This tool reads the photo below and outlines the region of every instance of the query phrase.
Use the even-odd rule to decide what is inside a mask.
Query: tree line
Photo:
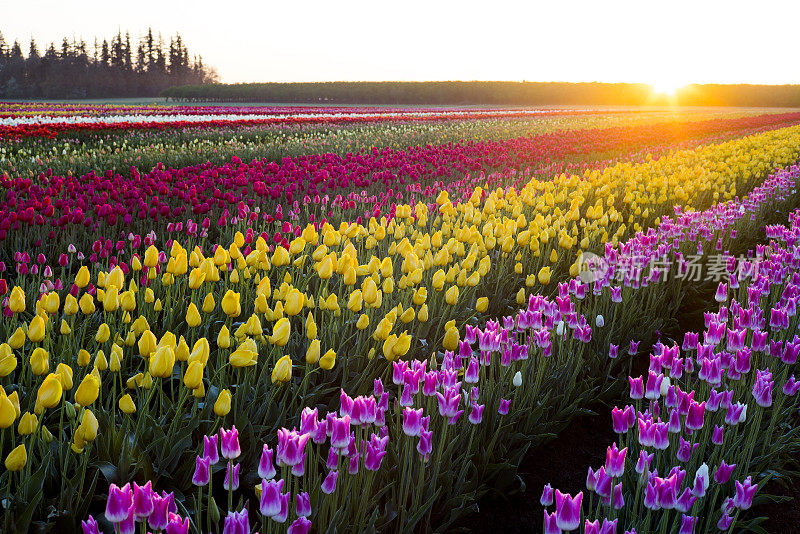
[[[617,83],[519,82],[469,81],[415,82],[388,82],[251,83],[247,84],[211,84],[178,86],[165,89],[161,96],[178,101],[209,101],[242,102],[356,104],[395,105],[508,105],[532,106],[553,105],[602,105],[637,106],[660,105],[770,107],[800,107],[800,85],[722,85],[716,84],[690,85],[680,89],[673,95],[656,94],[649,84]]]
[[[218,82],[216,70],[205,65],[201,56],[191,56],[180,34],[170,37],[168,46],[160,33],[156,35],[149,28],[146,34],[133,41],[129,32],[119,32],[109,41],[95,38],[92,46],[81,40],[64,38],[59,46],[51,42],[43,52],[32,37],[26,56],[19,41],[8,44],[0,32],[0,98],[29,98],[72,99],[106,97],[143,97],[157,96],[166,88],[179,85],[199,85]]]

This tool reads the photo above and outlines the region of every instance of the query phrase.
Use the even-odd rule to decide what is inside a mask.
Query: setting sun
[[[662,94],[668,96],[674,95],[677,90],[685,86],[685,83],[674,80],[665,79],[654,82],[651,82],[650,84],[655,94]]]

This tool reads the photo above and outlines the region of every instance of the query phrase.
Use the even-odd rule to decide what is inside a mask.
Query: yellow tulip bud
[[[459,338],[459,334],[458,329],[454,327],[446,328],[444,339],[442,344],[445,350],[454,351],[458,349]]]
[[[88,442],[92,442],[96,438],[98,429],[98,421],[92,411],[88,409],[84,411],[79,428],[79,430],[83,439]]]
[[[108,312],[112,312],[117,310],[119,306],[119,295],[117,287],[111,287],[105,294],[103,297],[103,304],[104,310]]]
[[[30,357],[30,364],[33,374],[39,376],[49,372],[49,353],[41,347],[37,347],[32,353]]]
[[[319,366],[325,370],[329,370],[333,368],[335,364],[336,357],[336,353],[330,348],[322,357],[319,361]]]
[[[0,393],[0,429],[9,428],[14,422],[16,418],[16,412],[13,404],[5,394],[6,393]]]
[[[545,285],[549,284],[551,273],[550,268],[546,266],[547,267],[542,267],[538,273],[538,279],[540,284]]]
[[[0,377],[4,377],[7,376],[17,368],[17,359],[9,344],[4,343],[0,345]]]
[[[20,471],[25,465],[27,461],[27,452],[24,444],[21,444],[9,453],[5,460],[4,465],[8,471],[13,472]]]
[[[105,323],[102,323],[98,329],[96,334],[95,339],[98,343],[102,344],[106,343],[109,339],[111,334],[109,326]]]
[[[190,304],[187,310],[185,319],[187,324],[191,328],[195,328],[201,324],[201,319],[199,311],[194,303],[190,303]]]
[[[20,313],[24,311],[26,307],[26,297],[24,292],[19,286],[15,286],[12,290],[9,297],[9,301],[8,305],[10,310],[14,313]]]
[[[175,363],[175,357],[174,352],[170,346],[161,346],[150,359],[149,366],[149,372],[153,377],[164,378],[169,378],[172,374]]]
[[[149,329],[143,332],[138,342],[139,354],[143,357],[148,357],[155,352],[158,343],[154,335]]]
[[[285,318],[281,318],[276,323],[273,329],[273,333],[269,338],[270,343],[281,347],[285,346],[288,342],[291,331],[291,326],[289,320]]]
[[[459,291],[457,286],[451,286],[446,292],[445,297],[445,301],[450,305],[456,305],[459,295]]]
[[[40,342],[44,339],[46,327],[46,324],[44,320],[41,315],[36,315],[31,321],[28,327],[28,338],[32,342],[36,343]]]
[[[231,401],[232,399],[230,391],[227,389],[223,389],[219,394],[216,401],[214,405],[214,411],[217,416],[222,417],[226,415],[230,412],[231,408]]]
[[[483,313],[487,311],[489,303],[489,301],[487,297],[481,297],[477,299],[476,305],[476,309],[479,313]]]
[[[306,335],[308,339],[312,340],[317,338],[317,326],[314,320],[313,314],[310,311],[305,322]]]
[[[127,414],[131,414],[136,412],[136,407],[134,403],[130,394],[126,394],[122,397],[121,397],[118,403],[120,410]]]
[[[24,331],[21,327],[18,327],[9,339],[7,344],[13,349],[17,349],[21,348],[24,344],[26,340],[26,335]]]
[[[90,315],[95,312],[96,308],[93,298],[87,293],[84,293],[79,302],[79,307],[81,311],[84,315]]]
[[[44,408],[52,408],[58,405],[62,396],[62,389],[61,382],[57,374],[51,373],[45,379],[40,386],[37,392],[37,402]]]
[[[287,355],[285,355],[279,359],[274,368],[271,377],[272,383],[286,383],[291,379],[292,367],[292,363],[291,358]]]
[[[75,285],[79,287],[79,288],[83,288],[87,286],[90,282],[91,276],[87,266],[81,266],[75,278]]]
[[[55,374],[59,377],[63,390],[67,391],[72,389],[73,385],[73,371],[67,364],[63,363],[59,363],[56,369]]]
[[[203,380],[204,368],[200,362],[192,362],[187,368],[183,378],[184,385],[190,389],[194,389],[198,387]]]
[[[230,348],[231,344],[230,333],[227,326],[223,325],[218,335],[217,340],[217,344],[219,348],[226,349]]]
[[[38,426],[38,418],[33,414],[29,412],[25,412],[20,419],[17,429],[18,433],[23,436],[33,434]]]
[[[224,313],[230,317],[238,317],[241,313],[240,298],[240,294],[236,293],[231,290],[228,290],[223,297],[221,304]]]
[[[320,343],[318,339],[313,339],[309,345],[305,358],[306,362],[310,364],[315,364],[319,362],[320,358]]]
[[[91,405],[99,396],[100,383],[99,379],[92,374],[87,374],[82,380],[75,393],[75,402],[84,407]]]

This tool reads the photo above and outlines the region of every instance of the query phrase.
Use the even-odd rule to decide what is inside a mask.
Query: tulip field
[[[764,486],[791,480],[800,446],[800,314],[800,111],[741,109],[706,110],[127,106],[0,103],[0,532],[207,533],[465,532],[487,498],[522,490],[537,493],[537,529],[545,533],[762,532],[759,503],[768,501]],[[564,428],[599,405],[609,405],[614,438],[601,465],[574,465],[587,483],[570,494],[553,484],[524,488],[520,465],[546,442],[559,442]]]

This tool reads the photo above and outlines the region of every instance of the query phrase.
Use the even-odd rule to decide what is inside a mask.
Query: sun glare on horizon
[[[674,96],[677,90],[688,84],[680,81],[667,79],[655,81],[649,84],[652,88],[654,94],[669,96]]]

